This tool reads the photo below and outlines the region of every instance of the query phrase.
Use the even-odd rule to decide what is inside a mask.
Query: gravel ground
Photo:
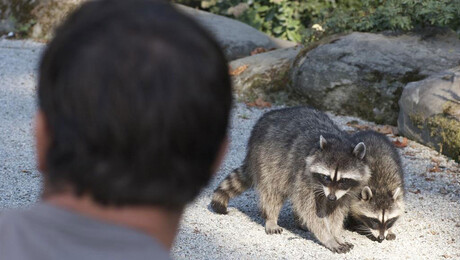
[[[407,185],[406,208],[407,212],[395,227],[396,240],[377,243],[355,233],[346,231],[343,236],[356,246],[351,252],[343,255],[334,254],[317,243],[310,233],[296,228],[289,205],[285,205],[280,216],[280,225],[286,230],[280,235],[266,235],[257,205],[257,196],[253,189],[230,201],[229,215],[217,215],[210,210],[209,204],[212,191],[225,176],[234,168],[239,166],[245,155],[246,144],[252,125],[267,109],[248,108],[243,104],[236,104],[233,113],[231,125],[231,143],[228,154],[219,171],[208,187],[194,203],[187,208],[182,223],[172,254],[175,259],[307,259],[311,258],[332,259],[460,259],[460,170],[457,164],[433,150],[410,140],[408,146],[400,150],[403,157]],[[0,40],[0,209],[26,207],[38,199],[41,180],[34,163],[33,118],[35,105],[36,64],[42,48],[41,44],[29,42]],[[370,124],[355,118],[331,115],[332,119],[344,129],[351,130],[345,123],[356,119],[362,124]],[[439,163],[441,172],[430,172],[431,167]]]
[[[43,45],[32,42],[0,40],[0,208],[8,208],[25,206],[37,200],[39,192],[40,180],[40,176],[35,166],[34,154],[33,131],[33,119],[35,108],[36,67],[38,58]]]

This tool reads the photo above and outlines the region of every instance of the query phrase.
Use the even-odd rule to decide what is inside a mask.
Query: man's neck
[[[180,219],[182,212],[176,212],[168,211],[158,207],[150,206],[127,206],[121,207],[107,206],[103,206],[94,202],[89,196],[76,197],[70,193],[60,193],[62,194],[48,195],[42,199],[48,203],[100,220],[135,229],[148,234],[160,242],[163,246],[169,250],[172,246],[176,234],[179,226]]]

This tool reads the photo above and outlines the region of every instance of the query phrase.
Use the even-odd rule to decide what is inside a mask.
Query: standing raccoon
[[[296,107],[277,110],[266,113],[256,124],[253,129],[249,140],[247,155],[242,165],[227,176],[214,192],[211,205],[214,211],[221,214],[226,214],[229,199],[239,195],[253,185],[259,194],[262,215],[266,219],[265,228],[267,234],[282,233],[282,228],[278,226],[278,216],[285,201],[290,198],[294,212],[301,226],[309,229],[324,246],[337,253],[344,253],[350,251],[353,245],[342,240],[343,224],[344,218],[348,213],[351,200],[353,196],[357,196],[370,176],[370,170],[363,161],[366,151],[364,143],[353,143],[351,136],[337,127],[325,114],[317,110],[305,107]]]
[[[358,200],[357,198],[351,203],[349,227],[366,235],[372,239],[381,242],[385,239],[392,240],[396,238],[396,236],[391,229],[397,220],[404,211],[404,187],[403,172],[400,157],[395,147],[386,136],[372,131],[357,132],[353,137],[358,141],[362,141],[366,144],[367,150],[366,155],[364,160],[371,170],[371,176],[367,185],[363,189]]]

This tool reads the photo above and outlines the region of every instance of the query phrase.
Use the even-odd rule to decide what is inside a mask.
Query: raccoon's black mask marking
[[[333,181],[330,177],[330,176],[318,173],[312,173],[315,179],[323,185],[325,186],[332,187],[337,189],[346,190],[355,187],[359,186],[359,182],[355,180],[347,178],[343,178],[339,180],[334,179]]]
[[[382,223],[382,221],[376,218],[374,218],[368,217],[364,215],[360,215],[359,218],[366,226],[372,229],[378,230],[379,229],[388,229],[392,227],[398,219],[400,217],[395,217],[387,220],[386,222]]]

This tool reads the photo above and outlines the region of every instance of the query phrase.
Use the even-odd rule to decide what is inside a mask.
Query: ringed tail
[[[230,199],[239,195],[248,189],[252,184],[251,179],[243,171],[242,166],[233,170],[220,184],[214,191],[211,203],[211,207],[216,213],[221,214],[228,214],[227,208],[229,200]]]

